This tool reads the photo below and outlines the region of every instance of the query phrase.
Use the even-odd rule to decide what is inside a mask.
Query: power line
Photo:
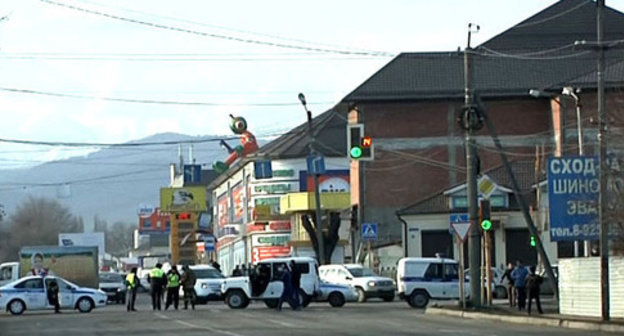
[[[131,18],[124,17],[104,12],[85,8],[58,2],[51,0],[39,0],[41,1],[50,4],[90,14],[106,17],[112,19],[151,27],[161,29],[214,38],[244,43],[289,49],[311,51],[322,53],[340,54],[347,55],[355,55],[379,57],[393,57],[396,55],[391,53],[378,51],[372,51],[368,52],[310,47],[276,42],[272,42],[253,39],[249,39],[228,35],[202,32],[195,30],[160,24]]]
[[[0,87],[0,91],[13,92],[13,93],[30,94],[68,98],[94,100],[101,100],[118,102],[148,104],[171,105],[198,106],[222,106],[243,107],[247,106],[258,107],[280,107],[297,106],[301,103],[250,103],[245,104],[231,103],[217,103],[203,102],[181,101],[156,100],[150,99],[119,98],[99,96],[82,95],[63,93],[25,89],[21,89],[4,87]],[[334,102],[312,102],[310,105],[332,104]]]
[[[565,11],[556,14],[546,18],[539,20],[522,24],[518,24],[510,29],[514,29],[528,27],[544,23],[555,19],[559,17],[563,16],[584,6],[591,3],[591,1],[585,1]]]
[[[79,142],[63,142],[41,141],[29,140],[7,139],[0,138],[0,142],[31,145],[55,146],[74,147],[137,147],[161,145],[167,145],[190,144],[213,142],[224,140],[229,140],[240,139],[237,137],[221,137],[217,138],[204,139],[192,140],[181,140],[171,141],[149,142],[139,142],[117,143],[101,143]]]

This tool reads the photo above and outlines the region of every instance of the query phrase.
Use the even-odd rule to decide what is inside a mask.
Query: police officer
[[[47,294],[49,303],[54,306],[55,313],[60,313],[59,296],[59,287],[56,281],[57,280],[52,279],[49,283],[48,286],[48,290]]]
[[[165,310],[167,310],[169,306],[173,303],[175,310],[178,310],[179,300],[180,275],[177,269],[176,265],[172,265],[170,270],[167,274],[167,295],[166,299]]]
[[[127,311],[136,311],[135,306],[136,296],[137,290],[140,285],[140,281],[137,275],[137,268],[133,267],[130,272],[126,277],[125,282],[126,280],[127,292],[126,296],[127,298]]]
[[[183,288],[184,294],[184,310],[188,309],[189,301],[194,311],[195,307],[195,298],[196,294],[195,293],[194,288],[196,281],[196,276],[192,269],[187,265],[183,265],[183,274],[181,278],[181,283]]]
[[[154,268],[150,271],[149,278],[151,289],[152,304],[153,310],[161,310],[161,305],[163,290],[164,285],[166,284],[166,280],[165,275],[161,268],[163,264],[157,263]]]

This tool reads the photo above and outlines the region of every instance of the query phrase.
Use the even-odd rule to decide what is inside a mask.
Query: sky
[[[0,139],[58,142],[120,143],[143,138],[156,133],[173,132],[191,135],[229,135],[229,114],[246,117],[251,131],[259,137],[273,137],[305,121],[306,115],[297,98],[299,91],[304,93],[314,116],[326,111],[401,52],[418,51],[450,51],[465,46],[468,22],[476,23],[482,28],[473,38],[473,45],[481,43],[556,2],[540,0],[451,0],[437,1],[403,0],[370,1],[366,0],[267,1],[61,0],[2,0],[0,6],[0,76]],[[86,153],[95,149],[20,145],[0,142],[0,169],[9,169]],[[624,11],[624,2],[607,1],[608,6]],[[115,101],[107,98],[144,102]]]

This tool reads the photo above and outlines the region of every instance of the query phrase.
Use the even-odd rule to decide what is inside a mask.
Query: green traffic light
[[[359,158],[363,155],[361,147],[355,146],[351,148],[350,153],[351,157],[354,158]]]
[[[535,236],[531,236],[530,238],[531,238],[530,242],[530,246],[535,247],[536,245],[536,243]]]
[[[481,226],[484,231],[488,231],[492,228],[492,224],[491,221],[486,219],[481,222]]]

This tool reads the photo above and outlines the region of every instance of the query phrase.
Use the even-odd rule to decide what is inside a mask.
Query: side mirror
[[[353,280],[353,278],[349,276],[345,276],[345,280]]]

